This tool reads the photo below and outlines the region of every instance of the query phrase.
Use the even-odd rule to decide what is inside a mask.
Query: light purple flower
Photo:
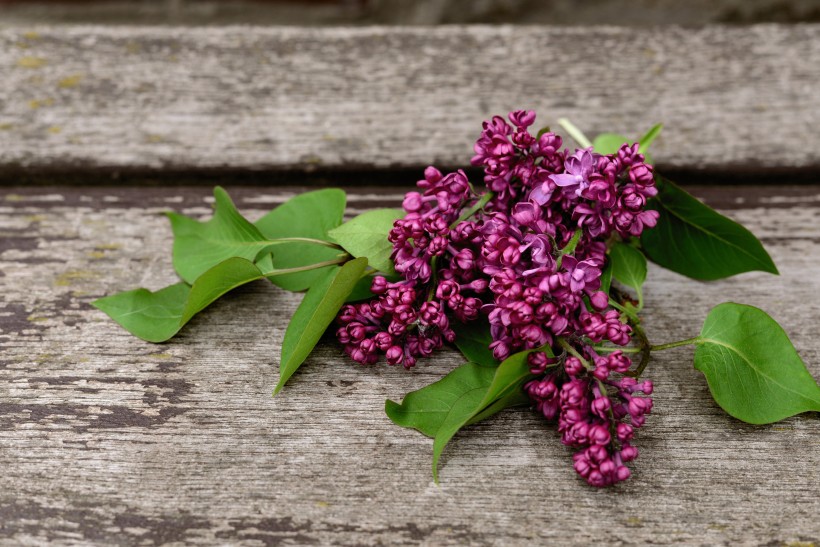
[[[570,290],[575,293],[583,291],[587,285],[594,281],[599,279],[602,271],[589,261],[585,260],[579,262],[575,257],[567,255],[562,258],[562,267],[570,274]]]
[[[579,196],[590,184],[589,178],[594,172],[594,168],[596,164],[595,157],[590,149],[577,150],[575,154],[567,158],[565,162],[565,173],[552,175],[549,178],[558,186],[574,192]]]

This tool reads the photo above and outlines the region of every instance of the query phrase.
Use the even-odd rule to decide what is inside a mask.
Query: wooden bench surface
[[[592,135],[608,130],[636,138],[655,122],[665,122],[667,130],[653,149],[659,166],[754,173],[761,169],[815,169],[820,167],[820,25],[762,25],[749,28],[730,27],[631,29],[608,27],[555,28],[521,27],[358,28],[354,29],[57,27],[0,29],[0,152],[5,170],[47,170],[218,169],[285,170],[417,167],[430,164],[462,166],[468,162],[482,119],[517,108],[537,109],[544,125],[566,116]]]
[[[646,328],[656,344],[696,335],[709,308],[730,300],[763,307],[784,327],[815,378],[819,378],[820,257],[820,25],[748,27],[656,30],[454,27],[431,29],[189,29],[66,27],[0,29],[0,181],[0,314],[0,544],[157,544],[338,545],[705,544],[820,545],[820,423],[815,412],[769,426],[749,426],[727,416],[713,403],[702,375],[693,369],[691,347],[657,354],[647,373],[656,382],[655,409],[636,440],[641,452],[631,480],[611,490],[594,490],[578,479],[554,428],[527,410],[508,411],[459,434],[444,454],[440,487],[430,477],[432,440],[390,424],[382,405],[439,378],[461,361],[455,351],[444,351],[412,370],[351,364],[329,336],[280,395],[272,399],[283,332],[301,297],[261,282],[239,289],[196,318],[169,344],[142,343],[88,304],[94,298],[141,286],[156,289],[177,281],[171,265],[171,231],[161,211],[172,210],[204,218],[210,215],[210,187],[217,172],[243,212],[253,219],[312,184],[311,172],[356,170],[363,178],[350,188],[348,214],[400,202],[426,164],[465,165],[482,118],[520,105],[536,108],[545,124],[564,114],[592,134],[605,129],[635,135],[657,120],[668,126],[654,153],[662,169],[709,171],[713,181],[769,173],[779,184],[693,186],[689,190],[759,235],[782,275],[751,273],[715,283],[698,283],[653,266],[646,287]],[[291,173],[303,186],[240,186],[238,182],[253,174]],[[150,184],[154,177],[173,182],[175,172],[194,184],[164,187]],[[114,173],[138,173],[125,183],[99,184]],[[13,184],[31,177],[41,185]],[[790,184],[798,174],[810,184]]]
[[[209,216],[209,190],[201,186],[177,188],[3,188],[0,199],[1,269],[4,303],[0,316],[0,537],[11,543],[65,542],[148,543],[178,542],[297,544],[442,544],[607,543],[776,544],[819,539],[820,421],[810,413],[772,426],[750,427],[727,416],[712,402],[703,376],[691,367],[692,348],[659,353],[647,373],[656,383],[655,410],[636,441],[641,451],[630,481],[612,490],[595,490],[578,479],[553,427],[526,410],[506,412],[459,435],[446,451],[439,488],[430,480],[431,440],[390,424],[382,409],[385,401],[432,382],[461,361],[454,351],[443,352],[409,372],[384,365],[368,368],[349,362],[332,339],[325,340],[279,396],[270,396],[278,377],[278,356],[284,329],[300,298],[262,282],[241,289],[203,313],[168,344],[154,345],[134,338],[87,303],[94,298],[141,285],[156,289],[176,281],[170,261],[171,231],[161,211],[171,209],[195,216]],[[738,301],[763,307],[783,325],[815,377],[820,379],[820,348],[817,344],[820,191],[815,186],[693,188],[693,192],[751,228],[768,248],[783,275],[751,273],[716,283],[697,283],[653,266],[645,292],[647,300],[646,326],[654,342],[677,340],[698,332],[707,310],[720,301]],[[240,208],[253,218],[303,188],[237,188],[231,188]],[[399,202],[399,190],[357,187],[350,195],[350,213]]]

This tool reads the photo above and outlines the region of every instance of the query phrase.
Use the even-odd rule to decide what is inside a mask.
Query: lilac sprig
[[[556,420],[563,444],[579,449],[574,458],[576,471],[593,486],[608,486],[629,477],[628,463],[638,455],[631,442],[636,428],[642,426],[652,407],[652,382],[638,382],[630,376],[631,360],[618,350],[602,358],[592,346],[605,342],[626,347],[634,335],[630,317],[611,307],[609,295],[600,289],[608,242],[637,236],[657,223],[658,213],[645,208],[648,199],[656,194],[652,166],[648,165],[637,144],[624,144],[615,154],[601,155],[588,148],[566,151],[560,137],[549,131],[534,136],[529,130],[536,117],[533,111],[514,111],[505,119],[497,116],[485,122],[471,163],[484,168],[485,194],[476,194],[463,171],[446,174],[428,166],[416,192],[408,193],[403,202],[406,217],[396,221],[388,237],[399,282],[375,276],[372,301],[343,307],[336,335],[353,361],[373,365],[383,354],[389,364],[409,368],[455,338],[452,321],[467,323],[484,316],[489,324],[492,354],[501,361],[518,352],[547,347],[553,351],[536,351],[527,357],[535,378],[524,387],[535,407],[549,420]]]

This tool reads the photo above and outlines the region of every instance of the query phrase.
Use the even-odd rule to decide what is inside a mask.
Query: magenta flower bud
[[[631,360],[620,351],[616,351],[608,356],[607,361],[608,366],[610,369],[620,373],[624,373],[628,371],[631,366]]]
[[[407,329],[407,324],[397,321],[393,319],[388,326],[387,331],[391,336],[396,337],[400,337],[406,333]]]
[[[458,283],[454,281],[450,280],[446,280],[439,283],[438,287],[436,289],[436,297],[443,300],[449,300],[453,296],[458,295],[460,291],[460,287]]]
[[[574,357],[567,357],[564,364],[564,368],[567,374],[571,376],[575,377],[579,375],[583,372],[584,368],[580,360]]]
[[[448,324],[449,324],[446,316],[442,311],[440,303],[436,301],[430,301],[424,303],[421,307],[419,315],[422,322],[428,325],[433,325],[443,329],[447,328]]]
[[[419,212],[424,204],[423,199],[421,194],[417,192],[410,192],[406,194],[402,204],[403,209],[408,212]]]
[[[634,460],[638,455],[638,449],[633,446],[629,445],[623,447],[620,453],[622,460],[626,462]]]
[[[366,364],[368,359],[368,354],[357,347],[356,347],[350,351],[349,355],[353,361],[362,364]]]
[[[527,357],[530,369],[530,372],[535,375],[543,374],[546,369],[548,365],[548,360],[546,354],[543,352],[537,352],[529,354]]]
[[[647,395],[651,395],[653,391],[653,382],[650,380],[646,380],[637,386],[640,391]]]
[[[650,398],[633,397],[629,399],[628,408],[629,414],[634,417],[638,417],[651,412],[652,404],[652,399]]]
[[[389,364],[392,365],[402,364],[404,356],[404,350],[399,346],[393,346],[386,350],[386,358]]]
[[[389,284],[386,278],[382,276],[375,276],[371,284],[371,292],[378,295],[384,294],[387,290]]]
[[[474,268],[475,264],[475,256],[472,250],[466,248],[459,251],[453,258],[454,261],[461,270],[470,270]]]
[[[562,386],[561,395],[561,400],[564,405],[577,406],[581,404],[581,402],[585,400],[586,394],[586,383],[578,379],[574,379],[567,382]]]
[[[616,434],[619,441],[623,442],[627,442],[631,441],[634,436],[634,428],[628,424],[624,423],[618,423],[616,427]]]
[[[365,339],[360,342],[359,347],[362,351],[369,355],[376,353],[377,349],[376,343],[371,339]]]
[[[447,248],[448,242],[446,238],[441,236],[436,236],[431,240],[427,249],[428,253],[433,256],[438,256],[442,255]]]
[[[630,470],[625,466],[619,466],[616,471],[616,475],[617,481],[624,481],[628,479],[631,475]]]
[[[467,321],[473,320],[477,318],[482,305],[482,301],[477,298],[468,298],[464,300],[464,301],[459,311],[460,315]]]
[[[532,225],[542,218],[542,209],[536,204],[529,201],[520,202],[515,205],[513,209],[512,216],[516,221],[525,226]]]
[[[590,297],[590,303],[593,308],[597,311],[601,311],[605,310],[608,306],[608,295],[602,291],[598,291],[593,293]]]
[[[617,468],[616,464],[610,458],[601,463],[599,467],[599,471],[602,477],[602,481],[606,483],[606,478],[614,474]]]
[[[409,324],[416,320],[417,316],[417,311],[410,306],[405,304],[403,304],[396,307],[393,314],[394,320],[405,325]]]
[[[621,194],[620,201],[621,205],[632,212],[640,211],[646,204],[646,198],[641,194],[636,191],[635,187],[631,186],[626,186]]]
[[[450,235],[452,241],[457,242],[480,243],[479,236],[475,222],[469,221],[460,222],[451,232]]]
[[[379,350],[386,351],[393,343],[393,338],[387,331],[378,332],[378,333],[372,338]]]
[[[630,180],[635,184],[641,186],[649,186],[654,184],[654,178],[652,166],[643,163],[639,163],[632,166],[629,171]]]
[[[442,178],[442,174],[439,170],[432,166],[428,166],[424,172],[424,180],[418,181],[418,186],[421,188],[427,188],[438,183]]]
[[[523,295],[524,301],[531,306],[536,306],[542,303],[544,297],[544,293],[536,287],[528,287],[524,290]]]
[[[510,356],[511,350],[509,344],[502,340],[497,340],[490,344],[489,348],[492,350],[494,356],[496,360],[502,361]]]
[[[464,288],[468,288],[480,293],[486,290],[489,286],[489,282],[485,279],[479,278],[464,286]]]
[[[589,428],[587,436],[590,444],[597,445],[608,445],[611,440],[611,436],[607,428],[602,425],[594,425]]]
[[[351,342],[351,339],[346,327],[340,327],[336,332],[337,340],[343,344],[347,344]]]
[[[342,308],[338,317],[340,323],[344,325],[349,323],[353,321],[357,318],[358,314],[356,307],[352,305],[344,305]]]
[[[539,327],[533,324],[529,324],[521,328],[519,332],[520,337],[527,342],[527,347],[538,347],[547,342],[548,338],[546,333]]]
[[[536,113],[532,110],[525,111],[523,110],[516,110],[509,113],[508,118],[517,128],[526,128],[533,124],[536,118]]]
[[[611,409],[611,402],[609,398],[605,396],[603,396],[595,399],[592,404],[591,407],[594,414],[603,419],[608,419],[608,413]]]
[[[349,335],[352,342],[361,342],[366,336],[367,331],[364,325],[358,322],[352,322],[346,327],[348,335]]]

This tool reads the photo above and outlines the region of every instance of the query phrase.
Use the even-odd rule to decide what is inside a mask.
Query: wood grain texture
[[[604,131],[620,132],[635,138],[651,125],[662,120],[668,128],[652,150],[659,165],[675,168],[746,171],[820,168],[820,25],[764,26],[656,29],[527,27],[347,28],[323,29],[233,27],[224,28],[78,27],[5,28],[0,32],[0,171],[170,169],[307,170],[467,165],[482,119],[517,108],[536,108],[542,123],[555,125],[557,117],[567,116],[591,135]]]
[[[692,348],[660,353],[647,372],[656,383],[655,410],[636,440],[641,452],[630,481],[614,489],[598,490],[586,486],[571,469],[571,451],[561,445],[555,430],[527,410],[510,411],[460,433],[445,453],[440,488],[431,482],[431,440],[391,425],[383,412],[384,401],[426,385],[460,362],[450,350],[408,372],[387,366],[363,367],[347,362],[332,340],[324,341],[279,397],[272,399],[283,331],[300,298],[262,282],[240,289],[192,321],[171,343],[156,345],[139,341],[88,304],[93,298],[140,286],[156,289],[176,281],[170,261],[171,231],[161,212],[170,209],[203,217],[211,214],[206,188],[18,188],[0,191],[0,545],[75,544],[412,545],[637,544],[820,544],[820,422],[815,412],[769,426],[748,426],[725,415],[711,400],[704,378],[691,367]],[[820,347],[817,342],[820,281],[820,186],[697,188],[693,191],[760,235],[783,275],[751,273],[718,283],[696,283],[652,266],[646,288],[648,333],[657,344],[696,334],[710,306],[729,300],[761,306],[783,325],[815,378],[820,378]],[[301,188],[267,189],[229,188],[242,211],[255,218]],[[360,187],[351,195],[349,213],[400,201],[399,193]]]

